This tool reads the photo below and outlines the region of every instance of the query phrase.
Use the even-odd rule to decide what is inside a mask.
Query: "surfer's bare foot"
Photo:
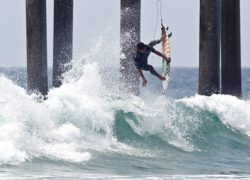
[[[163,81],[166,80],[166,77],[162,76],[160,76],[159,79]]]
[[[147,80],[143,80],[142,87],[145,87],[147,83]]]

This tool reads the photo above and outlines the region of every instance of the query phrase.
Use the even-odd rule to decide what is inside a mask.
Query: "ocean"
[[[73,66],[72,70],[66,73],[63,85],[59,88],[51,88],[51,69],[49,69],[49,88],[48,99],[43,102],[36,102],[36,95],[26,95],[26,68],[0,68],[0,179],[103,179],[221,179],[250,179],[250,69],[246,68],[242,70],[243,99],[227,95],[213,95],[209,97],[198,95],[198,68],[172,68],[168,89],[166,98],[162,96],[161,83],[158,79],[146,72],[145,74],[148,81],[147,87],[140,89],[140,95],[136,96],[119,93],[119,68],[103,68],[97,63],[88,62],[81,65]]]

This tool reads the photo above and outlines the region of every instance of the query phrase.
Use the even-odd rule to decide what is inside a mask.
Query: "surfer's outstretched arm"
[[[151,41],[148,45],[152,48],[156,45],[160,43],[162,41],[160,40],[153,40],[155,41]]]
[[[160,39],[151,41],[149,44],[150,47],[152,48],[156,45],[160,43],[164,40],[165,36],[162,36]]]
[[[143,80],[142,86],[145,87],[147,83],[147,82],[146,78],[145,78],[143,73],[141,69],[138,69],[138,71]]]
[[[160,51],[155,50],[154,53],[159,56],[163,58],[167,61],[170,62],[171,60],[172,59],[168,57],[159,52]]]

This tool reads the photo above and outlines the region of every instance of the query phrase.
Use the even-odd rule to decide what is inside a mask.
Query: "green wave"
[[[138,117],[132,112],[124,112],[124,110],[117,110],[115,114],[115,123],[113,129],[113,133],[115,137],[116,137],[118,141],[131,145],[135,147],[143,148],[156,149],[164,149],[175,150],[179,149],[171,145],[160,137],[156,135],[149,134],[148,132],[145,132],[141,135],[135,132],[133,128],[131,126],[127,121],[127,119],[129,119],[133,121],[137,126],[140,126],[140,123],[138,121]]]
[[[208,111],[202,110],[200,110],[198,114],[199,118],[200,120],[201,118],[201,123],[196,131],[190,132],[189,136],[195,146],[202,150],[214,152],[216,150],[220,150],[220,152],[230,152],[232,153],[236,151],[241,151],[243,152],[250,149],[250,138],[243,132],[232,127],[228,124],[224,124],[220,119],[217,114]]]
[[[212,154],[214,153],[218,156],[227,156],[229,157],[236,153],[240,153],[242,157],[250,155],[250,138],[243,132],[234,128],[227,124],[224,124],[216,113],[211,112],[197,108],[191,108],[186,106],[182,103],[176,103],[177,108],[175,112],[176,114],[172,123],[177,128],[181,129],[180,125],[184,122],[179,122],[180,118],[184,117],[188,119],[193,119],[193,121],[187,121],[185,126],[187,126],[183,133],[183,138],[189,143],[194,146],[194,152],[199,153],[208,153]],[[128,121],[132,121],[136,127],[141,128],[140,120],[145,117],[141,117],[134,112],[126,112],[123,110],[117,110],[115,114],[115,121],[113,129],[114,136],[116,137],[118,141],[128,144],[135,147],[153,149],[158,149],[170,151],[182,151],[182,148],[177,147],[167,140],[162,138],[159,134],[151,134],[146,131],[140,134],[132,127]],[[171,129],[166,129],[165,132],[170,134]],[[158,121],[155,119],[151,121]]]

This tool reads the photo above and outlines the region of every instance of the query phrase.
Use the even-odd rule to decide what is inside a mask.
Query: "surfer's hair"
[[[139,42],[137,45],[137,49],[139,50],[143,50],[146,46],[143,42]]]

